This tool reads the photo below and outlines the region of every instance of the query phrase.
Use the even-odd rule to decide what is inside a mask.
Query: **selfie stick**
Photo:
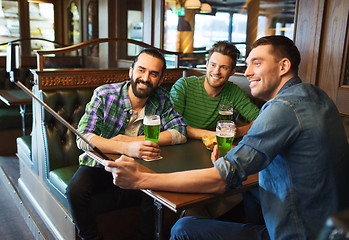
[[[7,50],[6,65],[6,69],[10,76],[10,81],[14,83],[25,92],[34,98],[50,113],[59,121],[64,125],[76,135],[80,137],[86,143],[105,160],[112,160],[107,156],[99,149],[91,143],[79,132],[70,124],[45,103],[34,94],[22,83],[16,80],[18,75],[18,71],[21,65],[20,60],[20,47],[18,43],[9,43]],[[104,162],[98,160],[98,162],[104,165]]]

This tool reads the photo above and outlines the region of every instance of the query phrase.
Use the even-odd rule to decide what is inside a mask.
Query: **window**
[[[54,43],[51,43],[55,40],[54,23],[54,7],[52,3],[41,3],[29,2],[29,7],[30,29],[30,38],[37,38],[44,39],[50,41],[32,40],[31,45],[32,50],[54,49]]]
[[[13,40],[20,38],[20,27],[18,9],[18,2],[16,1],[6,1],[2,0],[1,2],[0,0],[0,43],[6,43]],[[6,54],[7,44],[2,44],[4,45],[0,45],[0,56],[5,56]]]
[[[221,40],[227,40],[235,43],[241,54],[240,59],[238,59],[238,71],[244,71],[245,61],[246,56],[249,50],[249,46],[258,38],[268,35],[273,35],[277,34],[286,36],[293,40],[296,0],[275,0],[271,1],[257,0],[236,1],[234,4],[224,3],[224,1],[205,1],[212,6],[212,13],[201,14],[199,9],[194,10],[184,9],[184,0],[165,0],[164,50],[180,51],[188,55],[190,53],[183,50],[186,49],[193,49],[193,52],[198,49],[210,49],[215,42]],[[180,21],[183,16],[192,26],[193,41],[186,41],[185,43],[192,46],[183,46],[180,35]],[[194,63],[191,65],[195,66],[198,64]]]
[[[220,40],[228,40],[229,30],[229,21],[230,15],[229,13],[217,12],[216,15],[212,15],[196,14],[195,16],[194,39],[194,48],[200,48],[205,47],[206,49],[210,49],[213,43]]]
[[[68,43],[72,45],[72,44],[76,44],[80,42],[80,19],[77,5],[76,4],[74,1],[72,1],[69,6],[67,11],[68,19]]]
[[[88,26],[87,35],[87,40],[99,39],[98,38],[99,35],[98,30],[99,32],[98,23],[98,1],[96,0],[90,0],[87,7],[87,28]],[[88,56],[92,56],[97,57],[99,56],[99,45],[93,45],[88,47]]]
[[[232,27],[231,42],[233,42],[240,52],[240,57],[238,60],[237,65],[244,65],[244,63],[246,55],[246,40],[247,18],[247,14],[236,13],[232,15]]]
[[[143,41],[143,16],[142,11],[134,10],[128,10],[127,13],[127,28],[128,26],[127,34],[127,38],[139,41]],[[141,47],[133,44],[128,44],[127,49],[127,55],[130,56],[135,56],[141,51]]]
[[[167,9],[165,13],[165,24],[164,45],[164,49],[171,51],[176,51],[177,46],[177,32],[178,18],[178,14],[170,9]]]

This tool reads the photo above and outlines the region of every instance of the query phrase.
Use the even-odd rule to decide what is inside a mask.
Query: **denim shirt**
[[[299,77],[294,77],[287,82],[278,93],[276,97],[265,103],[251,128],[236,147],[231,150],[224,158],[220,158],[215,162],[215,166],[230,189],[237,187],[251,174],[259,172],[259,189],[261,205],[267,228],[271,239],[315,239],[323,225],[327,217],[346,207],[349,189],[344,185],[348,182],[348,145],[343,125],[338,110],[330,98],[319,88],[307,83],[302,83]]]

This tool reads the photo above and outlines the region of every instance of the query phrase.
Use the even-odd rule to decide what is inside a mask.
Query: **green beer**
[[[217,134],[216,137],[217,138],[218,152],[219,157],[222,157],[226,155],[230,149],[231,149],[234,138],[234,135],[232,134],[226,136]]]
[[[145,116],[143,120],[144,130],[145,140],[147,140],[152,141],[158,144],[158,140],[160,132],[160,117],[157,115],[148,115],[150,116]]]
[[[230,149],[231,149],[235,134],[235,125],[233,121],[225,120],[220,120],[217,122],[216,131],[216,136],[218,148],[218,156],[221,157],[225,156]]]
[[[220,110],[219,113],[219,120],[227,120],[231,121],[233,118],[233,112],[234,114],[233,110]]]

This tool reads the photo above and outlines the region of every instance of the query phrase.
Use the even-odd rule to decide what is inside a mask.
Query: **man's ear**
[[[132,77],[132,73],[133,69],[134,68],[130,67],[129,72],[129,77],[131,80]]]
[[[290,72],[291,68],[291,63],[289,59],[288,58],[284,58],[280,60],[280,74],[283,75],[284,75]]]

